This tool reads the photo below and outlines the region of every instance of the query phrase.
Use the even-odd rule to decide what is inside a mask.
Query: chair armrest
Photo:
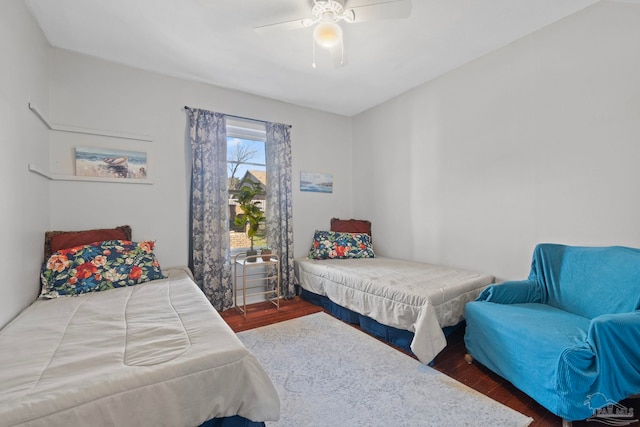
[[[477,301],[484,301],[505,304],[532,303],[544,303],[541,291],[541,287],[537,282],[529,280],[522,281],[510,281],[499,284],[490,285],[478,296]]]
[[[587,337],[587,341],[595,354],[599,383],[598,387],[607,397],[616,401],[620,400],[640,392],[640,369],[638,369],[638,360],[640,360],[640,349],[638,345],[640,341],[640,311],[601,315],[591,320]]]
[[[601,351],[610,350],[621,355],[628,350],[634,354],[636,358],[640,358],[640,347],[637,346],[640,341],[640,309],[632,312],[612,314],[607,314],[596,317],[591,320],[587,337],[587,341],[598,354]],[[615,344],[610,347],[609,344]]]

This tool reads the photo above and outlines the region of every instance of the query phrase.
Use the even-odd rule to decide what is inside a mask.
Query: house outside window
[[[226,121],[227,141],[227,158],[229,189],[229,228],[230,250],[235,251],[249,248],[250,242],[244,227],[238,227],[234,221],[235,217],[242,214],[241,208],[237,204],[236,196],[241,187],[250,183],[258,187],[260,191],[254,199],[260,201],[260,208],[265,212],[267,203],[266,194],[266,171],[265,154],[266,130],[263,122],[227,117]],[[254,247],[259,248],[267,245],[265,228],[263,224],[254,238]]]

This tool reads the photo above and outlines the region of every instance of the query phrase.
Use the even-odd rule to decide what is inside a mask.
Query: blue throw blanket
[[[604,396],[599,406],[615,402],[640,392],[640,281],[640,250],[626,247],[575,247],[551,244],[542,244],[535,247],[529,279],[490,286],[477,299],[466,306],[467,331],[465,337],[468,351],[477,360],[510,381],[552,412],[568,420],[578,420],[590,417],[598,405],[593,396]]]

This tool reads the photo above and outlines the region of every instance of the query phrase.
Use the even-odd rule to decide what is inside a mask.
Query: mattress
[[[196,426],[212,418],[238,415],[254,421],[278,420],[279,416],[279,398],[271,381],[257,360],[243,345],[184,270],[169,269],[167,278],[129,287],[52,300],[37,300],[0,332],[0,424],[6,426]]]
[[[463,319],[464,305],[468,302],[474,300],[485,287],[494,282],[494,276],[449,267],[382,257],[371,258],[314,260],[306,258],[295,259],[296,272],[300,285],[307,291],[326,296],[334,303],[371,318],[384,325],[413,332],[414,336],[410,349],[422,363],[429,363],[447,344],[442,328],[455,325]]]

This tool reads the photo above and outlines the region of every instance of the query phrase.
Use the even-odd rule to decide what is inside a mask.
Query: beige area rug
[[[279,422],[267,422],[268,426],[311,427],[316,426],[381,426],[388,427],[411,426],[528,426],[533,420],[485,396],[325,313],[316,313],[311,315],[239,333],[239,338],[260,361],[271,378],[281,398],[281,416]]]

